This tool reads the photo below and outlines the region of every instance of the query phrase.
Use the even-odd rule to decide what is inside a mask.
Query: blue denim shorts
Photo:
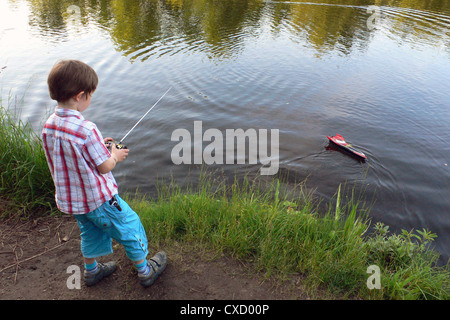
[[[123,245],[129,259],[133,261],[140,261],[146,258],[148,251],[148,245],[146,233],[138,215],[129,206],[123,199],[116,195],[116,198],[121,208],[121,211],[107,201],[100,207],[86,214],[75,215],[81,232],[81,250],[84,258],[95,258],[113,253],[112,243],[112,239]]]

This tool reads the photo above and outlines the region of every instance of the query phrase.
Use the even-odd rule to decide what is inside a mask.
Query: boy
[[[91,286],[116,270],[116,262],[98,263],[96,258],[112,253],[112,238],[122,244],[128,257],[136,266],[140,283],[145,287],[150,286],[167,266],[167,256],[165,252],[159,252],[149,260],[146,259],[148,253],[146,233],[138,216],[118,194],[118,187],[111,172],[118,162],[122,162],[129,153],[128,149],[116,149],[112,138],[103,138],[95,124],[84,119],[81,113],[90,106],[91,97],[97,87],[98,79],[96,72],[85,63],[75,60],[62,60],[55,65],[48,76],[49,93],[52,99],[58,102],[55,113],[51,115],[45,124],[42,134],[43,145],[56,190],[55,200],[60,211],[75,216],[81,232],[81,249],[85,264],[84,279],[87,286]],[[111,153],[105,146],[106,142],[111,142]]]

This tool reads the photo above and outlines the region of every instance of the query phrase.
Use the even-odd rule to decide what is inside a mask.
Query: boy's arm
[[[90,134],[87,136],[83,150],[83,155],[86,161],[94,165],[101,174],[105,174],[113,170],[117,162],[121,162],[127,157],[129,150],[127,149],[116,149],[115,145],[112,138],[108,138],[104,139],[103,138],[100,132],[94,124],[90,122],[86,122],[86,127],[91,126]],[[111,151],[109,151],[105,145],[105,142],[111,142]]]
[[[115,145],[113,142],[111,145],[111,157],[98,166],[97,167],[97,168],[101,174],[105,174],[113,170],[116,165],[118,162],[122,162],[128,155],[129,151],[128,149],[116,149]]]

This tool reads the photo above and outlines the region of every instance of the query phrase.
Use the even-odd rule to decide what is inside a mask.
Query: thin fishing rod
[[[144,118],[159,102],[170,90],[173,87],[170,87],[158,100],[144,115],[140,118],[137,122],[125,135],[120,141],[119,144],[122,144],[123,141],[135,128]]]

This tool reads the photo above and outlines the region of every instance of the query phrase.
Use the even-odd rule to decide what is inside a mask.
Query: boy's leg
[[[107,232],[107,229],[111,227],[111,223],[108,217],[104,217],[104,215],[97,209],[87,214],[74,215],[80,228],[81,244],[81,249],[84,259],[87,259],[86,263],[91,264],[96,257],[109,255],[113,252],[112,245],[112,240],[110,236]]]
[[[95,284],[115,271],[116,267],[116,262],[98,263],[96,258],[105,255],[112,253],[111,238],[94,224],[91,220],[94,215],[94,222],[96,216],[95,212],[84,215],[75,215],[76,219],[80,228],[81,236],[81,250],[84,257],[84,263],[85,267],[84,276],[85,285],[90,286]]]
[[[86,273],[87,272],[93,273],[94,272],[98,269],[98,266],[96,258],[84,258],[84,264]]]
[[[167,264],[167,254],[164,252],[160,252],[151,258],[147,260],[148,250],[148,244],[146,232],[137,213],[132,210],[126,202],[117,195],[116,198],[121,208],[121,212],[115,206],[110,206],[108,212],[109,210],[116,232],[112,237],[124,246],[126,252],[129,259],[133,261],[138,271],[138,276],[142,285],[147,286],[151,285],[162,272],[165,268]]]
[[[143,275],[143,276],[147,275],[150,271],[150,270],[147,259],[143,259],[145,260],[137,261],[139,262],[134,261],[134,264],[137,270],[138,274],[139,275]]]
[[[123,200],[116,194],[116,199],[120,206],[120,210],[113,205],[106,204],[104,208],[106,214],[111,220],[112,227],[110,230],[109,235],[118,242],[123,245],[128,258],[135,263],[142,263],[147,258],[148,252],[148,244],[146,232],[137,213]]]
[[[148,286],[152,284],[165,268],[167,264],[167,256],[165,252],[160,252],[155,255],[151,259],[147,260],[148,250],[148,245],[146,233],[138,215],[131,209],[127,203],[118,196],[115,196],[120,206],[120,210],[116,207],[107,201],[100,207],[92,212],[86,214],[86,218],[77,218],[80,228],[84,227],[85,233],[91,233],[91,238],[89,242],[90,247],[87,246],[88,240],[83,247],[83,229],[82,232],[82,250],[84,257],[88,259],[107,254],[112,253],[111,237],[123,245],[129,259],[134,262],[137,268],[140,281],[143,286]],[[92,255],[88,254],[93,251],[98,252],[106,251],[107,253]],[[96,232],[92,232],[95,228],[99,230]],[[96,241],[93,237],[99,237]],[[88,223],[83,221],[88,219]],[[93,262],[91,259],[87,262]]]
[[[91,265],[95,263],[96,262],[96,258],[88,258],[84,257],[84,261],[85,265]]]

